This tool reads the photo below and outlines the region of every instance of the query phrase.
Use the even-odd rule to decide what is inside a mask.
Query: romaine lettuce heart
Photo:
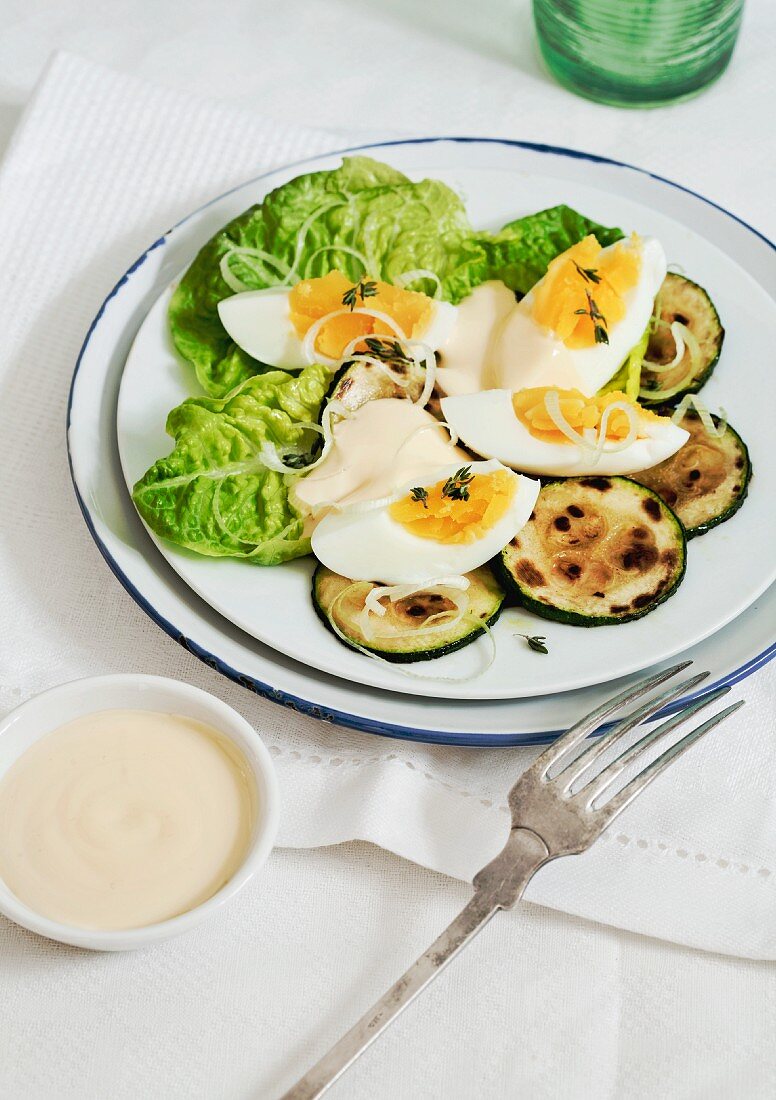
[[[443,280],[444,296],[456,303],[465,297],[478,285],[487,280],[500,280],[522,297],[545,275],[550,261],[589,234],[594,234],[601,245],[606,246],[622,238],[624,233],[618,228],[607,228],[585,217],[566,205],[559,205],[518,219],[506,224],[497,234],[475,233],[465,242],[458,259],[458,265]]]
[[[297,277],[321,276],[335,267],[354,280],[364,273],[358,254],[368,263],[368,275],[391,282],[406,271],[431,270],[442,282],[443,297],[456,304],[486,279],[499,279],[522,295],[545,273],[549,261],[592,231],[604,246],[622,237],[621,230],[604,228],[563,205],[517,219],[495,234],[472,231],[461,198],[440,180],[411,181],[399,171],[366,157],[345,158],[340,169],[303,175],[279,187],[262,202],[231,221],[204,246],[176,288],[170,307],[170,323],[175,346],[194,366],[201,385],[212,396],[222,396],[245,379],[268,368],[235,347],[219,320],[217,302],[234,292],[222,275],[220,262],[230,252],[229,271],[248,289],[261,289],[275,284],[288,269]],[[241,248],[259,250],[275,258],[279,265],[277,270],[258,257],[231,252]],[[411,285],[432,295],[436,285],[429,279]]]
[[[350,252],[337,252],[332,246],[343,245],[363,255],[369,263],[369,274],[391,281],[404,272],[425,268],[443,276],[453,270],[471,230],[461,198],[437,179],[413,183],[389,166],[364,157],[345,158],[340,169],[298,177],[269,194],[264,201],[231,221],[203,247],[176,289],[170,307],[170,323],[174,341],[180,353],[193,364],[202,387],[213,396],[223,396],[233,386],[267,367],[237,350],[218,319],[217,303],[233,292],[224,280],[219,266],[223,256],[235,248],[252,248],[267,252],[300,277],[320,275],[335,267],[353,279],[362,275],[362,265]],[[231,257],[230,268],[246,287],[258,290],[277,283],[279,275],[260,260],[238,254]],[[434,292],[431,280],[428,287],[416,283],[413,288]],[[312,214],[300,245],[298,238]]]
[[[325,368],[314,364],[295,376],[276,370],[248,378],[224,398],[189,398],[170,412],[166,429],[176,442],[170,455],[157,461],[135,485],[132,498],[141,516],[155,534],[206,556],[243,558],[261,565],[273,565],[310,553],[309,539],[303,537],[303,519],[288,499],[289,476],[267,469],[260,460],[261,447],[269,442],[281,450],[309,446],[314,436],[299,423],[314,421],[332,376]]]

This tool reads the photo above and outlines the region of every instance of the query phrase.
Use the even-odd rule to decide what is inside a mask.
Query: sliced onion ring
[[[425,380],[423,390],[415,403],[419,408],[424,408],[428,402],[434,389],[436,378],[436,357],[429,346],[420,341],[409,341],[407,345],[411,355],[418,364],[421,360],[414,357],[413,349],[417,349],[420,353],[425,370]]]
[[[405,288],[412,283],[424,279],[431,279],[435,284],[435,290],[432,298],[437,300],[441,299],[442,284],[441,280],[437,274],[431,270],[419,268],[407,271],[399,274],[393,280],[394,285]]]
[[[222,277],[229,287],[236,293],[240,293],[256,289],[245,283],[231,271],[230,262],[233,256],[245,255],[254,257],[270,267],[274,267],[281,277],[274,285],[281,286],[286,284],[290,275],[290,269],[286,263],[264,250],[247,247],[239,247],[235,246],[227,251],[220,259],[219,267]]]
[[[679,425],[686,412],[693,406],[707,434],[714,438],[722,438],[727,428],[728,419],[726,411],[720,406],[719,411],[719,425],[715,426],[710,412],[696,394],[687,394],[682,399],[672,415],[671,419],[675,424]]]
[[[326,404],[323,412],[320,425],[312,422],[301,422],[298,427],[315,431],[321,434],[323,438],[323,445],[321,453],[315,461],[304,467],[300,468],[287,466],[274,444],[265,443],[260,452],[260,461],[269,469],[279,472],[295,475],[304,475],[321,465],[328,456],[334,443],[333,428],[330,420],[334,414],[344,419],[350,415],[350,411],[338,401],[332,400]],[[285,451],[285,455],[293,452]]]
[[[605,450],[607,454],[614,453],[627,449],[638,438],[638,417],[636,412],[628,403],[617,401],[606,406],[602,414],[598,429],[598,436],[595,451],[595,462],[599,460],[601,455]],[[607,441],[606,432],[611,414],[617,410],[622,411],[627,417],[629,424],[629,430],[627,436],[619,442],[612,442],[607,448]]]
[[[441,428],[449,432],[451,445],[455,446],[458,442],[458,436],[450,425],[445,421],[436,421],[435,423],[422,425],[412,431],[403,441],[394,453],[392,461],[396,460],[401,452],[408,443],[418,435]]]
[[[325,324],[336,317],[346,315],[365,315],[381,321],[401,340],[406,340],[406,334],[389,315],[381,311],[362,307],[351,310],[345,308],[334,310],[316,320],[307,331],[303,340],[302,351],[305,358],[309,364],[316,363],[335,367],[341,365],[343,359],[334,359],[317,352],[315,346],[318,335]],[[368,333],[358,339],[360,344],[366,337]]]
[[[486,622],[472,618],[472,627],[478,627],[484,631],[491,648],[490,655],[484,667],[466,675],[452,676],[438,676],[412,672],[404,666],[387,660],[351,639],[340,629],[335,620],[335,610],[341,599],[365,582],[355,582],[338,594],[333,603],[328,616],[328,620],[334,633],[350,648],[354,649],[369,658],[389,666],[394,671],[409,678],[448,683],[463,683],[481,676],[489,670],[495,660],[496,646],[491,628]]]
[[[424,592],[433,592],[440,587],[450,588],[464,592],[471,586],[468,578],[462,575],[456,575],[431,579],[421,584],[408,583],[382,586],[372,589],[365,599],[365,609],[381,617],[385,615],[386,609],[379,601],[386,596],[393,602]]]
[[[288,280],[298,281],[297,271],[308,232],[316,220],[323,214],[336,207],[348,205],[350,200],[332,197],[329,201],[323,203],[310,213],[301,225],[297,233],[294,257],[289,271]]]
[[[362,275],[368,274],[368,266],[366,257],[361,252],[354,248],[346,245],[324,245],[314,250],[308,258],[305,265],[304,277],[306,279],[311,277],[310,272],[315,259],[320,255],[329,252],[338,252],[353,256],[363,267]]]
[[[693,376],[701,359],[701,351],[699,342],[690,329],[681,322],[672,322],[670,328],[678,349],[679,339],[681,339],[686,348],[690,353],[690,365],[687,371],[673,387],[663,391],[659,391],[642,388],[639,392],[639,397],[649,400],[667,399],[682,391]],[[674,367],[682,360],[675,356],[671,364],[663,365],[656,365],[645,361],[644,365],[649,372],[658,374]],[[658,325],[665,326],[667,322],[659,321]]]
[[[366,636],[372,634],[370,615],[384,618],[387,608],[379,601],[386,597],[392,603],[423,593],[445,595],[451,591],[461,593],[461,598],[453,600],[455,612],[443,611],[429,617],[423,625],[423,632],[433,633],[452,628],[458,624],[469,610],[469,598],[465,595],[470,583],[465,576],[453,576],[430,580],[421,584],[401,584],[377,587],[370,590],[366,597],[363,611],[359,614],[359,622]],[[408,635],[414,632],[417,628],[411,627],[406,631]]]
[[[596,444],[584,434],[580,434],[569,424],[562,411],[558,391],[551,389],[545,393],[544,401],[545,409],[558,430],[571,442],[576,444],[584,450],[593,452],[596,448]]]
[[[544,401],[545,407],[551,419],[560,432],[573,443],[579,446],[583,452],[588,452],[594,463],[598,462],[603,453],[614,453],[625,449],[634,442],[638,434],[638,425],[637,412],[627,403],[620,401],[613,402],[604,408],[597,431],[591,428],[579,433],[569,424],[561,409],[558,390],[547,390]],[[607,446],[606,432],[610,416],[617,410],[621,410],[628,418],[629,430],[625,439]]]

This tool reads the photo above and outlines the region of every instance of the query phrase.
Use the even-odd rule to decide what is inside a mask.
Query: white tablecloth
[[[183,16],[173,4],[98,5],[72,2],[26,5],[0,43],[0,65],[7,97],[0,118],[9,129],[50,48],[61,45],[156,80],[222,97],[295,124],[503,134],[585,147],[637,161],[697,188],[775,235],[770,189],[750,179],[742,190],[742,165],[759,174],[773,161],[773,145],[759,140],[767,121],[767,87],[775,20],[760,6],[751,11],[749,33],[732,71],[709,95],[672,112],[625,114],[574,100],[546,81],[533,60],[523,4],[471,4],[339,3],[231,4],[229,18],[213,3],[192,4]],[[468,896],[467,888],[362,845],[326,851],[276,853],[262,882],[263,907],[240,902],[227,916],[227,936],[201,932],[144,957],[98,958],[55,948],[4,927],[0,988],[9,990],[0,1038],[0,1097],[273,1096],[319,1053],[436,933]],[[769,966],[693,953],[526,906],[495,921],[475,946],[343,1083],[339,1095],[386,1097],[507,1095],[605,1097],[772,1095],[776,1063],[767,1040],[776,1019],[773,973]],[[732,110],[725,86],[748,90],[751,111]],[[384,69],[374,66],[374,50],[387,59]]]

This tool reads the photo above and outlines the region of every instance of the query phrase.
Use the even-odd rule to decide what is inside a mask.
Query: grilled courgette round
[[[316,613],[326,627],[345,644],[353,643],[391,662],[402,663],[435,659],[466,646],[484,633],[484,624],[491,626],[498,618],[504,598],[504,592],[488,567],[482,567],[467,574],[470,584],[466,592],[469,602],[467,615],[448,630],[438,628],[433,633],[423,627],[431,617],[450,612],[451,618],[456,609],[454,602],[438,592],[418,593],[393,602],[384,597],[380,602],[386,607],[385,617],[378,619],[372,615],[369,634],[365,633],[361,619],[367,594],[379,584],[371,582],[354,582],[318,564],[313,577],[312,598]],[[343,637],[333,628],[332,621],[336,624]]]
[[[626,622],[644,616],[673,594],[683,578],[686,562],[685,535],[680,521],[657,494],[628,478],[590,476],[549,482],[542,487],[530,520],[501,554],[500,566],[508,593],[519,603],[542,617],[569,624],[590,627]]]
[[[701,286],[678,274],[668,272],[658,294],[659,323],[650,334],[642,368],[640,401],[648,405],[666,402],[677,403],[686,393],[697,393],[709,379],[719,358],[724,338],[724,331],[717,312],[707,293]],[[676,354],[676,345],[669,326],[676,321],[685,325],[697,340],[700,354],[698,360],[694,364],[690,348],[686,347],[681,361],[669,370],[658,372],[649,370],[650,363],[663,366],[671,362]]]
[[[690,433],[690,439],[670,458],[634,476],[636,480],[652,489],[671,507],[683,524],[688,539],[701,535],[729,519],[738,511],[747,495],[752,469],[747,447],[736,431],[728,424],[720,437],[714,436],[706,430],[698,413],[693,409],[686,411],[679,425]],[[720,418],[712,416],[715,427],[719,428]],[[670,416],[669,409],[662,411]]]
[[[350,411],[354,411],[371,400],[386,398],[407,398],[416,401],[422,393],[425,381],[425,369],[411,359],[409,364],[399,363],[393,364],[387,369],[382,369],[374,364],[361,362],[347,363],[337,372],[330,388],[328,398],[339,402]]]

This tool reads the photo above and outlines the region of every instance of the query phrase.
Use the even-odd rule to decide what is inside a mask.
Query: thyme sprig
[[[537,653],[548,654],[549,651],[546,645],[546,638],[541,636],[532,636],[525,634],[518,633],[513,636],[520,637],[525,639],[530,649]]]
[[[364,343],[369,353],[400,373],[412,365],[412,360],[403,350],[398,340],[381,339],[376,337],[366,337]]]
[[[576,261],[572,260],[573,265],[584,281],[594,284],[600,284],[601,278],[596,269],[592,268],[582,268]]]
[[[428,510],[428,506],[427,502],[428,498],[428,491],[423,487],[415,487],[411,489],[411,498],[413,502],[422,502],[424,510]]]
[[[348,307],[352,312],[356,307],[358,297],[363,305],[366,298],[376,296],[378,292],[376,281],[362,279],[356,284],[347,290],[342,298],[342,305]]]
[[[455,472],[445,483],[442,490],[442,496],[454,500],[469,501],[469,486],[475,476],[471,472],[471,466],[464,466]]]
[[[594,326],[594,338],[596,344],[609,344],[609,340],[606,319],[600,311],[589,290],[585,287],[585,292],[588,304],[588,309],[581,308],[574,311],[575,315],[582,315],[589,316]]]

